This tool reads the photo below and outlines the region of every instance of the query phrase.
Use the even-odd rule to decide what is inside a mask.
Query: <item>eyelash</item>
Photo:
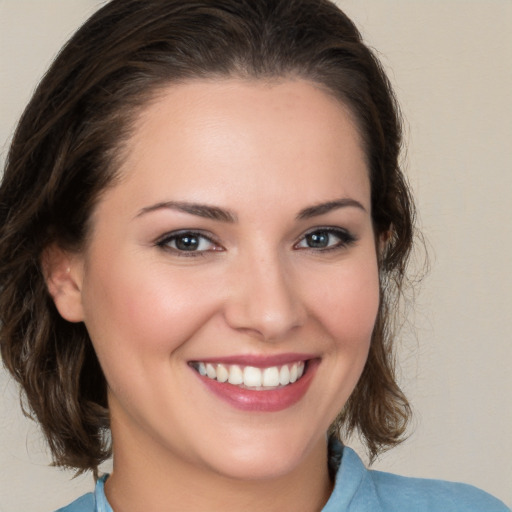
[[[190,230],[181,230],[181,231],[169,233],[157,241],[155,245],[165,250],[168,250],[181,257],[192,257],[205,256],[206,253],[213,252],[219,252],[225,250],[211,237],[207,236],[203,233]],[[184,239],[187,238],[195,238],[199,240],[199,245],[205,241],[217,248],[213,249],[189,250],[189,251],[170,246],[174,241],[174,245],[178,239]]]
[[[357,242],[357,238],[351,233],[345,229],[336,227],[330,227],[317,227],[309,231],[302,236],[299,242],[295,243],[294,247],[300,250],[306,250],[316,252],[329,252],[343,249],[348,247]],[[339,241],[326,247],[317,248],[308,246],[303,247],[299,247],[299,244],[305,242],[308,236],[319,235],[318,234],[338,237]]]
[[[195,257],[204,256],[208,253],[213,252],[221,252],[225,250],[211,237],[197,231],[185,230],[181,230],[167,234],[163,237],[156,241],[155,245],[165,250],[168,250],[181,257]],[[313,252],[320,252],[324,253],[343,249],[353,245],[358,239],[346,229],[334,227],[317,227],[305,233],[293,247],[298,250],[307,250]],[[300,244],[307,242],[308,237],[328,235],[328,241],[333,236],[340,240],[336,243],[321,247],[300,246]],[[198,240],[196,248],[192,250],[179,249],[176,245],[177,240],[186,238]],[[196,250],[204,241],[214,246],[214,249],[206,249]],[[174,243],[174,248],[170,245]]]

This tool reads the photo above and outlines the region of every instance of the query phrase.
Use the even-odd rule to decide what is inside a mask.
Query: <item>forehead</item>
[[[137,117],[121,173],[140,197],[147,195],[147,201],[155,199],[155,182],[163,195],[187,195],[186,199],[208,202],[215,190],[215,200],[223,201],[231,193],[261,198],[262,202],[293,194],[312,204],[324,200],[329,188],[335,196],[363,194],[369,209],[369,184],[367,167],[358,132],[348,110],[342,103],[313,83],[302,80],[286,80],[275,82],[224,79],[199,81],[168,86]]]

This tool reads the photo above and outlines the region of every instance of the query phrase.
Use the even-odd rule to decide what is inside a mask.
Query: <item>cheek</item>
[[[198,288],[196,279],[191,279],[191,274],[179,269],[161,268],[150,263],[142,264],[128,258],[121,264],[113,266],[97,263],[86,277],[87,286],[83,293],[86,324],[99,355],[104,354],[112,359],[114,354],[118,357],[121,353],[125,360],[131,356],[141,361],[163,354],[168,355],[181,347],[216,311],[216,294],[201,293],[202,286]]]
[[[311,302],[315,309],[315,315],[321,322],[338,345],[347,350],[367,350],[371,339],[379,306],[379,280],[376,258],[369,258],[340,268],[338,272],[333,272],[317,282],[316,291]]]

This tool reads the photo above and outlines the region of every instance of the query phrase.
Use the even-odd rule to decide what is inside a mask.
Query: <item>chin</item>
[[[295,472],[300,465],[300,457],[279,457],[270,454],[267,456],[250,457],[249,455],[242,459],[239,457],[227,457],[221,466],[217,465],[215,469],[217,473],[227,478],[235,480],[241,480],[250,482],[274,480],[283,478]]]
[[[220,456],[213,453],[211,468],[228,478],[251,481],[273,480],[283,478],[320,459],[326,460],[326,446],[325,435],[319,438],[303,438],[288,431],[276,436],[272,436],[267,433],[263,435],[254,434],[250,439],[243,439],[236,442],[233,435],[226,449],[219,446],[221,452]]]

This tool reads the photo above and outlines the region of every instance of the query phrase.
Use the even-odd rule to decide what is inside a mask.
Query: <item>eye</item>
[[[348,246],[354,243],[356,239],[353,235],[344,229],[338,228],[321,228],[308,232],[295,246],[295,248],[303,249],[324,250],[329,250]]]
[[[207,236],[198,232],[188,231],[179,231],[181,232],[170,233],[157,242],[156,245],[162,248],[171,250],[177,253],[182,253],[182,255],[192,255],[212,251],[219,251],[223,249]]]

